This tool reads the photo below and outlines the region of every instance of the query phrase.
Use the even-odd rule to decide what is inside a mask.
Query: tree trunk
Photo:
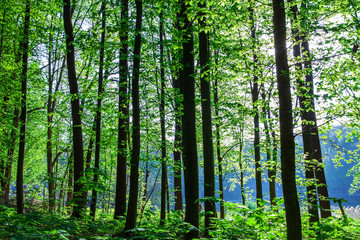
[[[269,131],[269,135],[271,132],[270,146],[272,159],[270,160],[271,162],[272,163],[268,165],[269,188],[270,194],[270,202],[272,207],[276,206],[275,197],[276,199],[276,182],[277,162],[277,154],[278,156],[277,148],[277,144],[276,135],[273,124],[271,120],[271,114],[270,107],[268,104],[267,112],[267,116]],[[269,95],[269,99],[271,95],[271,93],[270,92]]]
[[[62,198],[64,203],[63,195],[64,197],[64,189],[63,187],[65,183],[66,178],[68,173],[68,169],[70,165],[71,162],[69,160],[66,166],[62,180],[60,185],[60,189],[58,205],[58,213],[62,212],[61,211],[61,202]]]
[[[68,162],[69,160],[68,164],[69,168],[68,169],[68,181],[67,196],[67,200],[66,205],[68,208],[68,212],[70,215],[71,211],[71,202],[72,202],[74,197],[73,193],[74,183],[74,161],[73,157],[74,159],[73,149],[70,155],[70,159],[69,157]]]
[[[66,51],[68,76],[70,89],[71,99],[72,122],[73,130],[73,140],[74,162],[74,204],[72,216],[76,218],[80,218],[86,206],[85,195],[83,189],[84,184],[80,181],[83,176],[84,166],[83,139],[82,138],[82,128],[80,107],[78,86],[76,74],[75,63],[75,50],[74,43],[73,28],[71,20],[71,7],[70,0],[64,0],[63,14],[65,34],[66,34]]]
[[[24,28],[22,44],[22,63],[21,86],[21,104],[20,127],[20,135],[19,148],[17,169],[16,190],[17,213],[21,214],[24,213],[24,206],[23,183],[24,185],[23,179],[24,165],[25,151],[26,129],[27,107],[27,83],[28,61],[29,40],[30,20],[30,14],[31,16],[30,7],[31,5],[30,0],[26,0],[26,5],[24,21]]]
[[[184,0],[180,0],[181,5],[180,16],[181,16],[180,20],[184,21],[183,32],[183,51],[182,55],[183,75],[181,86],[183,93],[183,111],[182,126],[187,126],[182,129],[183,137],[183,157],[184,165],[185,187],[185,200],[186,204],[185,221],[195,227],[185,234],[185,239],[199,238],[199,214],[198,207],[199,205],[197,201],[199,197],[199,183],[198,162],[196,138],[195,93],[194,62],[194,50],[193,27],[191,22],[189,21],[187,13],[189,6]]]
[[[114,218],[118,218],[121,216],[125,216],[126,208],[126,198],[127,186],[126,182],[127,174],[127,169],[126,165],[127,161],[128,121],[128,100],[127,87],[128,83],[127,79],[128,71],[128,0],[122,0],[121,3],[121,28],[120,39],[121,45],[120,50],[119,73],[119,105],[118,128],[118,144],[117,163],[116,186],[115,205],[115,209]]]
[[[142,12],[142,0],[135,0],[136,6],[136,20],[134,54],[133,74],[132,79],[132,94],[133,116],[132,150],[131,161],[130,180],[129,197],[127,213],[126,219],[125,230],[129,230],[136,227],[137,210],[138,196],[139,174],[140,141],[140,121],[139,86],[140,63],[141,43]]]
[[[52,140],[52,129],[53,115],[52,106],[53,102],[52,98],[53,90],[53,79],[51,65],[52,67],[52,44],[53,40],[52,33],[49,33],[49,39],[48,68],[48,90],[47,113],[47,143],[46,147],[47,151],[47,172],[48,178],[49,204],[49,211],[54,211],[55,209],[55,197],[54,184],[53,163]],[[52,28],[52,25],[49,27]]]
[[[182,132],[182,115],[181,117],[182,99],[181,86],[182,70],[179,66],[176,69],[176,74],[173,75],[173,86],[175,94],[174,101],[175,124],[174,141],[174,180],[175,210],[179,211],[183,211],[182,183],[182,168],[181,164]],[[174,52],[174,56],[175,66],[181,65],[182,62],[180,58],[181,52],[177,48]],[[181,32],[179,20],[179,12],[177,19],[175,23],[176,31]]]
[[[308,114],[308,121],[313,123],[313,125],[310,129],[312,140],[312,146],[313,150],[312,159],[317,159],[317,164],[315,167],[315,176],[317,180],[317,188],[320,206],[321,218],[326,218],[331,216],[331,209],[326,181],[324,168],[322,158],[321,148],[318,129],[317,125],[317,121],[315,109],[314,95],[313,78],[312,69],[312,65],[310,57],[310,51],[309,44],[305,36],[304,36],[302,40],[302,54],[304,59],[305,57],[304,67],[307,73],[305,77],[305,85],[307,86],[309,98],[308,100],[310,103]]]
[[[287,228],[287,239],[298,240],[302,239],[300,210],[297,193],[295,175],[295,147],[293,131],[292,102],[290,84],[289,69],[287,57],[286,40],[286,30],[285,7],[284,0],[273,0],[273,10],[274,14],[273,18],[274,28],[274,34],[275,52],[277,76],[277,80],[279,96],[280,114],[280,127],[281,149],[281,160],[282,180],[285,208]]]
[[[319,216],[317,204],[317,199],[316,188],[314,178],[314,166],[311,162],[312,160],[313,148],[311,132],[311,127],[309,124],[309,110],[307,106],[309,101],[309,97],[306,90],[307,86],[300,75],[297,73],[296,81],[298,89],[298,96],[301,110],[300,111],[301,118],[302,134],[304,153],[305,168],[306,188],[308,205],[309,219],[310,225],[315,222],[319,222]],[[301,55],[299,30],[295,26],[298,20],[297,16],[298,14],[297,4],[291,6],[292,17],[291,21],[292,29],[291,29],[293,37],[293,54],[296,61],[295,68],[296,71],[302,71],[302,66],[301,62],[298,62]],[[289,3],[292,3],[292,0],[289,0]]]
[[[164,44],[163,37],[164,33],[163,24],[163,10],[161,10],[159,17],[160,26],[159,27],[160,49],[160,77],[161,81],[160,92],[160,104],[159,108],[160,112],[161,137],[161,166],[162,170],[161,181],[161,196],[160,221],[160,225],[164,225],[166,216],[166,208],[167,176],[166,152],[166,150],[165,114],[165,77],[164,60],[163,55],[164,57]]]
[[[239,140],[239,159],[240,177],[240,186],[241,192],[242,204],[245,205],[246,203],[245,191],[244,180],[245,176],[245,172],[243,164],[243,157],[244,139],[244,122],[242,122],[241,124],[240,122]]]
[[[215,197],[215,178],[214,155],[213,145],[212,126],[211,106],[210,87],[210,80],[209,76],[210,72],[210,66],[209,39],[208,35],[205,31],[206,25],[206,13],[203,11],[199,11],[199,23],[200,27],[199,38],[199,47],[200,69],[201,91],[202,126],[203,138],[203,147],[204,169],[204,197],[212,198]],[[210,219],[216,217],[217,214],[215,202],[210,200],[205,200],[205,228],[208,229],[210,226]],[[199,4],[200,9],[207,10],[206,1]],[[211,214],[207,214],[208,212],[212,212]],[[205,234],[207,235],[207,230]]]
[[[214,87],[215,87],[214,91],[214,95],[215,115],[216,122],[215,126],[216,144],[217,159],[218,167],[219,192],[220,191],[219,197],[220,197],[222,201],[220,203],[220,218],[224,220],[225,214],[225,209],[223,201],[224,199],[223,179],[222,162],[221,152],[220,131],[220,126],[219,121],[221,120],[219,116],[219,109],[218,88],[218,80],[216,77]],[[215,60],[216,64],[214,65],[217,65],[217,57]]]
[[[265,137],[266,155],[267,169],[268,175],[269,185],[270,203],[273,208],[274,204],[274,199],[276,195],[275,190],[276,192],[275,185],[275,177],[273,171],[274,173],[274,163],[272,162],[271,149],[271,140],[269,122],[269,118],[267,118],[267,113],[269,106],[266,102],[266,96],[264,91],[262,94],[262,101],[263,99],[262,108],[262,115],[264,127]]]
[[[96,135],[95,148],[94,177],[93,181],[95,186],[92,191],[91,203],[90,210],[90,215],[94,220],[95,218],[97,201],[97,197],[98,193],[96,189],[99,178],[98,172],[100,169],[100,153],[101,131],[101,112],[103,92],[103,69],[104,65],[105,43],[106,19],[106,1],[102,0],[101,8],[102,18],[101,36],[100,51],[99,66],[98,89],[98,95],[96,113]]]
[[[261,167],[260,144],[260,132],[259,111],[257,105],[257,103],[259,96],[258,75],[257,65],[258,64],[257,55],[255,52],[256,46],[256,31],[254,17],[254,9],[252,5],[251,0],[250,2],[249,10],[250,14],[249,19],[251,23],[251,34],[253,49],[253,80],[251,88],[252,100],[254,114],[254,147],[255,169],[256,193],[257,206],[259,206],[259,200],[263,200],[262,187],[262,180],[261,176],[262,174]]]

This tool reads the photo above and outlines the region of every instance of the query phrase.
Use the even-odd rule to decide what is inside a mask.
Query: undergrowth
[[[159,211],[156,209],[146,209],[141,217],[140,225],[136,228],[126,233],[122,233],[125,223],[125,218],[117,220],[112,219],[112,215],[101,215],[95,221],[85,218],[81,221],[57,214],[43,211],[38,211],[25,214],[17,214],[15,209],[0,205],[0,239],[40,239],[38,240],[47,239],[183,239],[185,232],[189,230],[192,226],[183,222],[182,217],[178,212],[169,212],[165,226],[159,226]],[[225,202],[226,211],[226,215],[225,219],[214,219],[213,224],[209,230],[209,236],[214,239],[282,239],[286,239],[286,225],[284,209],[281,207],[270,209],[266,207],[256,209],[234,203]],[[305,212],[302,217],[303,233],[304,239],[342,239],[346,240],[355,239],[360,239],[360,223],[358,219],[353,219],[346,216],[342,217],[333,217],[323,220],[318,224],[310,228],[308,222],[308,217]],[[199,227],[202,237],[205,231],[204,227]]]

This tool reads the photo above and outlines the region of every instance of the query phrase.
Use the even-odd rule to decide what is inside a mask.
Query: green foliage
[[[185,233],[193,227],[183,221],[182,216],[179,212],[171,211],[168,215],[164,226],[159,226],[159,210],[150,209],[146,209],[143,214],[143,221],[138,227],[127,232],[123,232],[125,221],[125,217],[118,220],[112,219],[112,215],[100,215],[95,221],[85,218],[80,221],[56,214],[47,212],[33,212],[22,215],[17,214],[14,209],[0,205],[0,225],[3,226],[0,232],[0,239],[120,239],[183,239]],[[270,209],[267,205],[257,208],[253,208],[235,203],[228,202],[224,202],[227,211],[225,219],[213,219],[212,223],[212,227],[209,233],[210,237],[217,239],[286,239],[286,228],[285,215],[282,198],[277,198],[277,206]],[[359,219],[353,219],[346,216],[342,217],[331,217],[323,220],[319,223],[310,228],[308,222],[308,216],[304,208],[302,215],[304,239],[341,239],[352,240],[359,239],[360,235],[360,223]],[[201,233],[205,232],[202,224],[200,228]]]

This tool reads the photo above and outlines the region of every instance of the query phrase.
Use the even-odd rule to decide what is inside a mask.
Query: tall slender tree
[[[292,3],[292,0],[290,0],[292,17],[291,22],[291,29],[293,40],[293,54],[296,62],[295,66],[297,74],[296,80],[298,89],[298,95],[301,111],[301,117],[302,135],[304,151],[305,171],[307,198],[308,204],[309,220],[310,224],[314,223],[319,221],[319,216],[317,204],[317,196],[316,192],[314,167],[311,161],[313,152],[313,148],[312,139],[309,122],[309,111],[307,106],[308,98],[307,91],[307,87],[304,82],[301,76],[301,71],[303,70],[302,65],[300,61],[301,55],[300,38],[300,34],[299,30],[296,26],[298,21],[298,12],[297,5]]]
[[[280,127],[281,149],[281,160],[282,180],[287,228],[287,239],[298,240],[302,239],[300,210],[296,187],[295,172],[295,147],[293,131],[293,127],[292,104],[290,83],[289,70],[286,45],[286,26],[285,7],[284,0],[273,0],[273,18],[274,32],[275,54],[277,78],[277,82],[279,97]]]
[[[20,126],[20,134],[19,149],[17,169],[16,188],[16,192],[17,212],[20,214],[24,213],[24,197],[23,192],[24,176],[23,171],[24,173],[25,146],[26,134],[27,106],[27,96],[28,62],[29,40],[30,21],[31,9],[31,4],[30,0],[26,1],[24,20],[24,26],[23,37],[21,41],[22,64],[21,83],[21,103]]]
[[[184,126],[182,130],[183,138],[183,157],[184,165],[185,187],[185,201],[186,205],[185,218],[185,222],[187,222],[194,226],[189,232],[185,234],[185,239],[199,238],[199,213],[198,209],[199,187],[198,159],[197,152],[196,133],[195,110],[195,89],[194,66],[194,47],[193,26],[188,17],[188,12],[190,7],[186,1],[180,0],[181,7],[180,14],[180,20],[183,21],[183,41],[182,48],[183,46],[182,58],[183,74],[181,86],[183,93],[183,111],[182,126]]]
[[[49,211],[55,211],[55,193],[54,184],[53,161],[52,140],[53,126],[52,128],[53,120],[53,93],[53,85],[54,79],[52,71],[52,61],[53,41],[53,37],[51,31],[49,34],[49,40],[48,63],[48,89],[47,112],[47,143],[46,147],[47,151],[47,166],[48,180],[49,202]],[[53,29],[52,23],[49,29]]]
[[[161,181],[161,205],[160,222],[161,226],[165,224],[166,212],[166,204],[167,182],[167,175],[166,152],[166,140],[165,117],[165,78],[164,55],[164,43],[163,39],[164,31],[163,24],[164,26],[163,11],[164,10],[160,10],[159,21],[160,25],[159,28],[160,50],[160,78],[161,82],[160,91],[160,104],[159,108],[160,112],[161,137],[161,166],[162,170]]]
[[[258,79],[259,81],[258,72],[258,58],[256,52],[256,29],[254,17],[254,1],[249,0],[249,11],[250,13],[249,18],[251,26],[250,30],[251,34],[251,38],[253,47],[253,79],[251,82],[251,89],[252,101],[254,113],[254,147],[255,169],[256,193],[257,205],[259,205],[259,200],[263,200],[262,187],[262,181],[261,177],[262,173],[261,168],[260,143],[260,127],[259,114],[259,110],[257,106],[259,97],[259,88]]]
[[[272,87],[268,90],[268,93],[266,94],[264,87],[263,90],[261,94],[263,103],[262,104],[262,115],[266,140],[265,138],[266,144],[266,150],[267,168],[269,183],[269,187],[270,203],[273,208],[276,204],[275,200],[276,196],[276,158],[275,153],[277,156],[277,154],[276,150],[274,153],[271,136],[272,132],[273,134],[273,129],[271,119],[270,103],[269,105]],[[269,99],[267,99],[267,95],[268,96]]]
[[[140,141],[140,114],[139,91],[139,84],[140,64],[141,42],[142,15],[142,0],[135,0],[136,8],[136,21],[135,34],[134,57],[133,69],[132,84],[132,98],[133,116],[132,149],[131,161],[130,180],[129,197],[126,220],[125,229],[123,230],[129,230],[135,228],[136,224],[137,210],[138,196],[139,174]]]
[[[322,155],[319,135],[317,122],[317,118],[315,109],[314,90],[314,86],[313,73],[310,48],[308,40],[308,33],[307,29],[304,29],[305,32],[301,34],[301,50],[302,58],[304,61],[305,79],[304,86],[306,86],[307,93],[305,93],[307,97],[308,111],[307,117],[309,122],[313,123],[310,129],[312,140],[313,151],[311,155],[311,159],[316,159],[317,163],[315,167],[315,175],[317,182],[317,188],[320,208],[321,218],[326,218],[331,216],[331,209],[325,174],[325,171],[322,159]],[[303,0],[301,4],[301,15],[305,14],[308,10],[308,0]],[[307,18],[304,16],[301,17],[302,22],[301,26],[307,25]]]
[[[90,210],[90,216],[95,219],[97,201],[97,197],[98,193],[96,189],[96,185],[99,180],[99,176],[98,172],[100,168],[100,164],[101,130],[101,119],[102,111],[101,109],[102,105],[103,91],[104,93],[103,84],[103,73],[104,63],[105,47],[106,25],[106,0],[102,0],[101,7],[101,12],[102,16],[101,23],[101,31],[100,50],[99,65],[98,88],[98,94],[96,114],[95,120],[96,124],[95,159],[94,166],[94,170],[95,168],[93,183],[94,181],[95,187],[92,191],[91,203]]]
[[[127,150],[128,134],[127,130],[128,120],[128,96],[127,92],[128,80],[127,82],[128,74],[128,14],[128,0],[123,0],[121,2],[120,39],[120,50],[119,73],[119,105],[118,128],[118,135],[117,168],[116,187],[115,206],[115,210],[114,217],[117,218],[125,215],[126,209],[126,198],[127,186],[126,182],[127,170],[126,163],[127,165]]]
[[[220,192],[219,197],[223,200],[224,200],[223,176],[222,163],[221,150],[220,129],[220,125],[219,121],[221,120],[219,114],[219,99],[218,94],[219,90],[218,89],[218,80],[216,77],[214,84],[214,95],[215,115],[216,122],[215,125],[216,145],[217,160],[218,168],[218,174],[219,190]],[[225,207],[223,202],[222,200],[220,203],[220,218],[224,220],[225,214]],[[217,58],[215,58],[216,63],[217,62]]]
[[[207,7],[205,0],[198,4],[200,8],[199,17],[199,23],[200,27],[199,38],[199,47],[200,69],[201,93],[202,124],[203,140],[204,169],[204,197],[211,198],[215,197],[215,177],[214,154],[213,146],[212,125],[211,106],[210,83],[210,65],[209,42],[209,36],[205,29],[207,26],[206,19],[207,17],[205,12]],[[216,209],[215,202],[209,199],[205,200],[205,228],[209,228],[211,218],[216,217]]]
[[[72,216],[76,218],[80,218],[84,210],[86,205],[83,187],[84,185],[81,179],[83,177],[84,163],[83,143],[82,130],[82,123],[81,119],[79,95],[78,85],[76,73],[75,62],[75,51],[73,30],[72,21],[72,14],[74,10],[71,5],[70,0],[64,0],[63,10],[63,14],[64,26],[66,37],[66,49],[67,67],[71,98],[72,125],[73,129],[73,144],[74,166],[74,204]]]
[[[181,59],[181,55],[182,46],[180,45],[173,49],[173,58],[175,69],[172,79],[173,79],[174,97],[174,109],[175,117],[174,146],[174,150],[173,154],[174,158],[174,176],[175,206],[175,210],[179,211],[183,210],[182,182],[182,169],[181,160],[182,150],[181,152],[182,144],[182,123],[181,118],[182,98],[181,87],[182,69],[178,66],[182,63]],[[175,32],[180,33],[181,32],[179,12],[177,12],[177,18],[175,22]],[[173,39],[177,40],[178,35],[179,34],[174,34]]]

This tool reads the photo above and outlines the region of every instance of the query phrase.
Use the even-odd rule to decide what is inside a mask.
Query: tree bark
[[[139,86],[140,60],[141,46],[141,38],[142,16],[142,0],[135,0],[136,8],[136,20],[134,54],[133,74],[132,79],[132,95],[133,117],[132,149],[131,162],[130,179],[129,198],[128,205],[125,228],[124,230],[128,230],[132,229],[136,227],[137,208],[138,198],[139,172],[140,142],[140,121]]]
[[[276,167],[272,161],[272,157],[271,152],[272,152],[271,143],[270,129],[269,124],[269,120],[270,120],[267,116],[269,106],[266,102],[266,96],[264,91],[262,94],[262,101],[263,99],[262,108],[262,115],[264,127],[265,136],[266,156],[267,169],[268,175],[269,185],[270,203],[272,207],[275,205],[274,198],[276,197],[275,180],[274,171],[274,167]]]
[[[251,88],[252,102],[254,114],[254,147],[255,169],[256,195],[257,205],[259,207],[259,200],[263,200],[262,187],[262,180],[261,176],[262,174],[261,167],[260,144],[260,130],[259,111],[257,106],[257,102],[259,98],[259,91],[258,76],[257,63],[258,65],[257,55],[255,51],[256,47],[256,31],[254,17],[254,9],[251,1],[249,1],[250,7],[249,5],[249,10],[250,14],[249,19],[251,23],[251,28],[250,26],[253,49],[253,79]]]
[[[164,44],[163,37],[164,33],[163,24],[163,10],[161,10],[159,17],[160,26],[159,27],[160,49],[160,77],[161,81],[160,92],[160,104],[159,108],[160,114],[161,136],[161,167],[162,171],[161,180],[161,198],[160,221],[160,225],[164,225],[166,216],[166,204],[167,182],[167,175],[166,152],[166,145],[165,112],[165,77],[164,60],[163,55],[164,57]]]
[[[331,209],[326,181],[324,168],[322,158],[321,148],[318,129],[317,124],[317,119],[315,110],[314,93],[312,66],[310,55],[310,49],[309,44],[305,36],[302,40],[302,52],[303,58],[307,58],[304,63],[304,67],[306,71],[305,81],[305,85],[307,86],[310,104],[308,114],[308,121],[313,123],[313,125],[310,129],[312,140],[312,144],[313,150],[312,159],[317,159],[317,164],[315,167],[315,176],[317,180],[317,188],[320,206],[321,218],[326,218],[331,216]]]
[[[12,129],[10,135],[10,146],[7,153],[7,159],[5,163],[4,161],[4,180],[2,184],[3,194],[3,201],[5,205],[9,204],[11,176],[15,149],[17,133],[16,135],[16,129],[18,129],[19,121],[19,111],[18,107],[15,107],[14,112],[13,123]]]
[[[174,58],[176,69],[176,74],[173,75],[173,86],[175,94],[174,101],[175,124],[174,141],[174,172],[175,210],[179,211],[183,211],[182,183],[182,168],[181,164],[182,144],[182,115],[181,117],[182,99],[181,87],[182,69],[177,65],[181,65],[182,62],[181,57],[181,50],[176,49],[174,52]],[[177,13],[177,19],[175,23],[176,31],[181,32],[179,20],[179,13]]]
[[[100,164],[101,130],[101,116],[102,112],[101,112],[103,92],[104,92],[103,87],[103,70],[104,66],[105,44],[106,18],[106,1],[102,0],[101,8],[102,18],[101,23],[102,21],[101,34],[100,50],[99,65],[98,88],[98,94],[96,114],[95,123],[96,121],[96,133],[95,148],[94,177],[93,181],[95,186],[92,191],[91,203],[90,210],[90,215],[94,220],[96,213],[97,197],[98,193],[96,189],[96,186],[99,180],[99,176],[98,172],[100,169]]]
[[[277,82],[279,95],[280,113],[280,127],[281,149],[281,160],[282,180],[285,208],[287,228],[287,239],[291,240],[302,239],[300,210],[297,193],[295,175],[295,147],[293,131],[292,101],[291,96],[289,70],[286,45],[286,30],[285,7],[284,0],[273,0],[273,10],[274,14],[273,18],[274,30],[275,56],[276,60]]]
[[[126,198],[127,186],[126,182],[127,174],[127,169],[126,165],[127,161],[128,123],[128,100],[127,87],[128,83],[127,79],[128,71],[128,0],[122,0],[121,3],[121,28],[120,39],[121,45],[120,49],[119,74],[119,106],[118,129],[118,143],[117,164],[116,185],[115,206],[115,210],[114,217],[118,218],[121,216],[125,216],[126,208]]]
[[[212,126],[211,106],[210,87],[210,77],[209,79],[210,69],[209,37],[205,30],[207,25],[206,20],[206,13],[203,11],[207,9],[206,0],[202,3],[199,3],[200,10],[199,15],[199,23],[200,27],[199,38],[199,47],[200,69],[201,93],[202,124],[203,140],[204,175],[204,197],[211,198],[215,197],[215,178],[214,155],[213,145]],[[208,229],[210,226],[210,220],[217,216],[216,206],[214,201],[209,200],[205,200],[205,228]],[[206,230],[205,236],[208,231]]]
[[[183,51],[182,55],[183,75],[181,86],[183,93],[183,111],[182,126],[187,126],[182,128],[183,138],[183,157],[184,165],[185,187],[185,199],[186,205],[185,218],[185,222],[189,223],[195,227],[185,234],[185,239],[199,238],[199,214],[198,207],[199,205],[197,201],[199,197],[199,183],[198,162],[196,136],[195,95],[194,60],[194,48],[193,27],[188,18],[187,12],[189,8],[188,4],[184,0],[180,0],[181,6],[180,15],[184,25],[183,28]]]
[[[276,135],[273,124],[271,120],[271,113],[269,103],[268,104],[265,115],[266,115],[268,126],[268,132],[270,136],[266,136],[269,137],[269,147],[271,158],[270,160],[271,162],[268,166],[269,190],[270,194],[270,202],[272,207],[276,207],[275,197],[276,199],[276,183],[277,161],[277,154],[278,156],[277,148],[277,144]],[[270,98],[271,94],[269,91],[269,94],[268,101],[270,101]]]
[[[49,33],[49,41],[48,64],[48,89],[47,112],[47,143],[46,147],[47,151],[47,168],[48,180],[49,202],[49,211],[54,211],[55,209],[55,196],[53,167],[53,163],[52,140],[52,133],[53,113],[52,109],[53,101],[52,97],[53,91],[53,78],[51,66],[52,66],[52,44],[53,40],[52,33]],[[52,28],[52,25],[49,27]]]
[[[72,124],[73,128],[73,141],[74,163],[74,204],[72,216],[76,218],[80,218],[86,206],[85,195],[83,189],[84,184],[80,181],[83,176],[84,166],[83,139],[82,134],[82,128],[80,107],[78,86],[75,65],[75,52],[74,41],[73,28],[71,20],[71,7],[70,0],[64,0],[63,13],[64,26],[66,37],[66,50],[68,77],[70,89],[71,99]]]
[[[30,11],[31,5],[30,0],[27,0],[26,2],[24,22],[24,29],[22,43],[22,62],[21,85],[21,104],[20,127],[20,134],[19,149],[17,169],[16,190],[17,214],[24,214],[24,198],[23,187],[24,183],[23,180],[24,164],[25,152],[26,130],[27,108],[27,84],[28,62],[29,40],[30,21],[31,9]]]
[[[309,99],[307,92],[305,83],[300,75],[297,73],[296,81],[298,89],[298,95],[300,106],[303,145],[304,151],[305,170],[306,186],[307,197],[308,205],[309,219],[310,225],[315,222],[319,222],[319,216],[317,204],[317,198],[315,181],[314,166],[311,162],[312,160],[313,148],[311,132],[311,125],[309,125],[309,110],[307,106]],[[296,62],[295,65],[295,69],[297,72],[301,72],[303,68],[301,62],[299,62],[301,56],[300,39],[300,32],[295,26],[298,19],[298,12],[297,5],[295,4],[291,6],[292,17],[291,22],[291,30],[293,37],[293,54]],[[289,0],[290,5],[293,0]]]
[[[215,126],[216,144],[217,159],[218,169],[219,175],[218,173],[219,189],[220,192],[219,197],[220,197],[222,201],[220,203],[220,218],[224,220],[225,214],[225,209],[223,201],[224,200],[223,177],[222,163],[221,150],[220,128],[219,120],[220,121],[221,120],[219,114],[219,108],[218,87],[218,80],[216,77],[215,81],[214,88],[214,95],[215,115],[216,122]],[[217,57],[215,60],[217,66]]]

